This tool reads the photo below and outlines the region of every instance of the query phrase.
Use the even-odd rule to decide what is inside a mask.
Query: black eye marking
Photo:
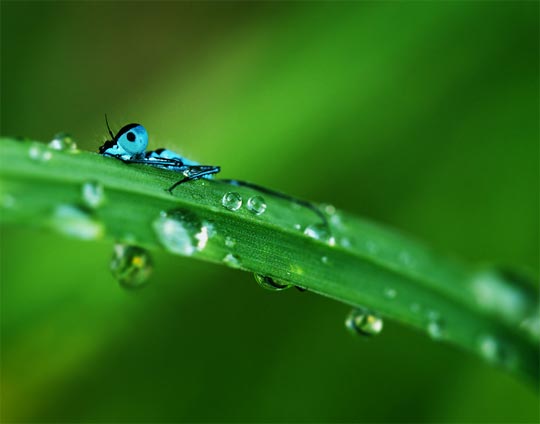
[[[128,132],[126,136],[128,140],[128,141],[133,142],[135,141],[136,137],[134,133],[130,131],[131,132]]]

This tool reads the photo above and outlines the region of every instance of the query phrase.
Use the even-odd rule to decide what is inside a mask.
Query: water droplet
[[[531,304],[527,291],[522,289],[527,284],[502,271],[495,269],[487,269],[476,273],[473,278],[472,283],[472,289],[474,297],[478,305],[485,310],[494,313],[507,319],[517,324],[524,318],[525,318],[530,310]]]
[[[328,262],[328,258],[327,256],[323,256],[322,258],[321,256],[321,261],[323,264],[327,264]]]
[[[266,209],[267,206],[264,200],[261,196],[253,196],[248,199],[247,206],[248,210],[249,210],[256,215],[260,215],[264,213]]]
[[[29,156],[32,160],[40,162],[45,162],[49,161],[52,157],[52,152],[46,148],[46,147],[39,143],[33,143],[29,150]]]
[[[236,241],[232,238],[229,236],[228,235],[225,239],[225,245],[230,248],[232,248],[236,245]]]
[[[407,267],[411,267],[413,264],[413,259],[410,253],[406,251],[403,251],[399,253],[399,259],[403,265]]]
[[[240,268],[241,264],[241,262],[239,256],[231,253],[229,253],[223,258],[223,262],[229,265],[230,267],[235,268]]]
[[[347,317],[345,323],[346,327],[353,333],[368,336],[372,336],[380,334],[383,328],[383,319],[376,314],[364,309],[356,308],[351,311]]]
[[[160,216],[154,221],[153,226],[157,236],[162,245],[170,252],[188,256],[204,249],[209,238],[209,227],[206,222],[201,224],[197,218],[190,211],[177,210],[167,212],[161,212]]]
[[[540,311],[537,312],[530,316],[526,318],[520,323],[520,327],[524,330],[535,340],[540,340]]]
[[[444,334],[444,326],[442,321],[438,319],[433,319],[428,322],[427,331],[429,335],[432,339],[439,340],[443,338]]]
[[[236,211],[240,209],[242,205],[242,198],[239,193],[233,192],[227,192],[222,198],[222,205],[227,209],[232,211]]]
[[[386,288],[384,293],[385,295],[388,299],[392,299],[396,298],[397,294],[396,290],[392,288]]]
[[[284,283],[278,282],[270,277],[259,274],[254,274],[255,279],[258,284],[263,288],[267,290],[274,291],[281,291],[290,288],[294,286]]]
[[[305,235],[311,238],[325,242],[331,246],[335,246],[335,238],[330,234],[329,230],[325,225],[321,224],[313,224],[306,227],[304,231]]]
[[[59,205],[54,211],[50,223],[53,228],[64,234],[82,239],[89,240],[101,238],[104,233],[104,225],[92,217],[89,213],[82,209],[71,205]]]
[[[55,135],[53,139],[49,142],[48,147],[55,150],[64,151],[73,151],[77,150],[77,146],[71,135],[62,132]]]
[[[114,247],[113,255],[110,266],[111,271],[115,279],[125,288],[133,289],[141,287],[147,282],[152,270],[152,261],[148,251],[140,247],[130,245],[118,244]]]
[[[351,245],[351,243],[349,239],[347,238],[342,238],[340,242],[341,246],[347,248],[349,248]]]
[[[294,229],[299,230],[301,230],[301,225],[299,224],[294,224]]]
[[[336,213],[336,209],[333,205],[329,204],[325,204],[327,205],[324,205],[324,212],[328,215],[334,215]]]
[[[84,203],[90,208],[95,209],[99,207],[104,203],[105,197],[104,189],[102,184],[98,182],[85,182],[82,187],[82,194]]]
[[[479,347],[481,355],[488,361],[493,363],[501,361],[502,357],[502,350],[500,344],[496,338],[490,335],[483,335],[479,340]]]

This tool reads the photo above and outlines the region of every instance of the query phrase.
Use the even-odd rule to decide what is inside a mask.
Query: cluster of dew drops
[[[105,190],[100,182],[87,180],[81,187],[82,206],[76,206],[63,204],[56,207],[51,218],[51,225],[59,231],[69,235],[84,239],[97,239],[104,235],[104,225],[92,214],[106,202]],[[159,216],[153,223],[153,227],[159,240],[168,251],[188,256],[204,249],[208,241],[216,232],[209,222],[200,222],[188,211],[175,210],[170,212],[161,212]],[[122,287],[129,289],[135,289],[145,286],[151,274],[153,265],[150,254],[146,249],[130,244],[119,243],[114,246],[110,267],[112,274]],[[380,334],[383,328],[383,320],[378,314],[365,308],[356,307],[346,316],[345,327],[356,335],[369,336]],[[40,143],[33,143],[30,147],[28,153],[30,159],[42,163],[47,163],[52,159],[55,151],[78,153],[77,145],[69,134],[59,132],[47,146]],[[512,357],[495,336],[487,334],[480,337],[478,344],[479,353],[491,362],[499,362]],[[445,339],[446,335],[445,323],[436,311],[425,309],[420,303],[414,303],[409,306],[412,313],[427,316],[427,332],[435,340]],[[305,227],[302,232],[307,236],[325,242],[332,247],[336,244],[336,240],[326,227],[320,224],[313,224]],[[282,291],[296,286],[261,274],[254,274],[255,280],[264,289],[276,292]],[[221,206],[232,212],[240,211],[245,202],[238,192],[226,192],[221,199]],[[246,209],[255,216],[262,216],[267,211],[267,204],[261,195],[250,196],[245,204]],[[236,243],[233,238],[226,236],[224,242],[226,247],[231,250],[221,259],[230,266],[238,268],[242,266],[241,259],[232,252]],[[540,338],[540,311],[523,321],[522,327],[536,339]],[[17,207],[16,199],[7,193],[1,199],[3,208]],[[383,295],[389,300],[397,298],[397,291],[392,288],[386,288]],[[326,205],[325,212],[334,219],[338,219],[334,206]],[[339,242],[345,248],[351,244],[346,238]],[[329,262],[328,257],[324,256],[320,259],[325,265]],[[373,251],[374,247],[370,241],[367,246],[369,251]],[[295,230],[302,230],[301,224],[294,224]],[[485,290],[485,280],[480,280],[482,289]],[[302,291],[306,290],[298,287]]]

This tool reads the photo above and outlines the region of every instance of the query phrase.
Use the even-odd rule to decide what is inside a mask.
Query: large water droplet
[[[380,334],[383,328],[383,319],[374,313],[364,309],[359,308],[355,308],[348,315],[345,322],[346,327],[353,333],[368,336],[372,336]]]
[[[40,162],[45,162],[49,161],[52,157],[52,152],[43,145],[39,143],[33,143],[30,147],[28,152],[30,159]]]
[[[239,256],[231,253],[229,253],[223,258],[223,262],[229,265],[230,267],[235,268],[239,268],[241,267],[241,263],[240,258]]]
[[[104,203],[105,199],[105,194],[104,189],[102,184],[98,182],[85,182],[82,187],[82,195],[84,203],[90,208],[95,209],[99,207]]]
[[[227,209],[232,211],[236,211],[240,209],[242,205],[242,198],[239,193],[233,192],[227,192],[222,198],[222,205]]]
[[[485,310],[496,314],[518,324],[525,317],[526,317],[532,306],[526,291],[522,287],[529,285],[521,279],[512,274],[507,273],[496,269],[487,269],[479,272],[474,275],[472,282],[472,286],[473,294],[478,305]]]
[[[55,135],[53,139],[49,142],[48,147],[55,150],[64,151],[73,151],[77,150],[77,146],[71,135],[66,133],[62,132]]]
[[[320,224],[313,224],[306,227],[304,231],[304,234],[309,237],[314,239],[323,241],[331,246],[335,246],[335,239],[330,232],[327,226]]]
[[[247,206],[248,210],[249,210],[256,215],[260,215],[264,213],[266,209],[267,206],[264,200],[261,196],[253,196],[248,199]]]
[[[141,287],[147,282],[152,270],[152,261],[148,251],[140,247],[121,244],[117,244],[114,248],[113,255],[110,266],[111,271],[113,275],[123,287],[132,289]]]
[[[154,221],[153,226],[157,236],[162,245],[170,252],[188,256],[204,249],[209,238],[209,227],[207,223],[201,223],[190,211],[177,210],[167,212],[161,212],[160,216]]]
[[[254,277],[259,286],[267,290],[274,291],[281,291],[293,287],[292,285],[285,283],[278,282],[270,277],[254,273]]]
[[[82,209],[71,205],[59,205],[54,211],[51,217],[51,226],[58,231],[64,234],[82,239],[89,240],[100,238],[104,235],[104,229],[103,224],[92,217],[89,213]]]

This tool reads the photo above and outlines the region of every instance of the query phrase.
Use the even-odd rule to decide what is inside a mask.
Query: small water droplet
[[[301,225],[299,224],[294,224],[294,229],[299,230],[301,230]]]
[[[62,132],[55,135],[53,139],[49,142],[48,147],[54,150],[65,151],[77,151],[77,146],[71,135]]]
[[[105,200],[105,196],[104,189],[102,184],[96,181],[92,182],[87,182],[83,184],[82,189],[82,195],[84,203],[90,208],[95,209],[99,207],[103,204]]]
[[[502,350],[500,344],[496,338],[490,335],[483,335],[479,340],[479,349],[482,356],[488,361],[493,363],[497,362],[501,362],[502,356]]]
[[[168,212],[161,212],[159,217],[154,221],[153,226],[157,236],[162,245],[170,252],[188,256],[204,249],[209,238],[209,228],[207,223],[201,223],[190,211],[176,210]]]
[[[58,231],[64,234],[82,239],[89,240],[101,238],[104,233],[104,228],[103,224],[92,217],[89,213],[82,209],[71,205],[59,205],[54,211],[51,217],[50,225]]]
[[[327,205],[324,205],[324,212],[328,215],[334,215],[336,213],[336,209],[333,205],[329,204],[325,204]]]
[[[340,242],[340,244],[342,247],[349,248],[351,245],[351,243],[349,239],[347,238],[342,238]]]
[[[323,264],[327,264],[328,262],[328,258],[327,256],[323,256],[322,258],[321,256],[321,261]]]
[[[52,157],[52,152],[46,148],[46,147],[39,143],[33,143],[29,149],[29,156],[32,160],[40,162],[45,162],[49,161]]]
[[[432,339],[439,340],[443,338],[444,336],[444,325],[442,321],[437,319],[434,319],[429,321],[427,327],[427,331],[429,335]]]
[[[358,334],[366,336],[372,336],[380,334],[383,328],[383,319],[374,313],[364,309],[358,308],[354,308],[349,314],[346,319],[345,324],[348,329],[355,334]]]
[[[132,289],[141,287],[147,282],[152,270],[152,261],[148,251],[140,247],[130,245],[118,244],[114,246],[113,256],[110,264],[110,268],[113,275],[124,288]]]
[[[411,267],[413,264],[413,259],[411,255],[408,251],[403,251],[399,253],[399,259],[403,265],[407,267]]]
[[[321,224],[313,224],[306,227],[304,231],[305,235],[311,238],[325,242],[331,246],[335,246],[335,238],[330,234],[329,230],[325,225]]]
[[[229,253],[223,258],[223,262],[229,265],[230,267],[235,268],[240,268],[241,264],[241,262],[239,256],[231,253]]]
[[[366,243],[366,249],[367,249],[369,253],[374,254],[379,250],[377,245],[374,241],[370,240],[369,239]]]
[[[391,288],[386,288],[384,293],[385,295],[388,299],[392,299],[396,298],[397,294],[397,292],[395,289]]]
[[[236,245],[236,241],[232,238],[229,236],[228,235],[225,239],[225,245],[230,248],[232,248]]]
[[[526,318],[520,323],[520,327],[524,330],[535,340],[540,340],[540,311],[537,312]]]
[[[260,215],[264,213],[266,209],[267,206],[264,200],[261,196],[253,196],[248,199],[247,206],[248,210],[249,210],[256,215]]]
[[[259,286],[267,290],[274,291],[280,291],[288,289],[294,286],[284,283],[278,282],[270,277],[254,273],[254,277]]]
[[[236,211],[240,209],[242,205],[242,198],[239,193],[233,192],[227,192],[222,198],[222,205],[227,209],[231,211]]]

